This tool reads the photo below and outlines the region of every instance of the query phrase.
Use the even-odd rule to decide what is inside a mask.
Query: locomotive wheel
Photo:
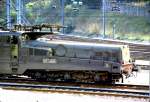
[[[34,79],[42,81],[55,81],[70,82],[74,82],[89,83],[109,83],[114,82],[119,79],[122,78],[122,83],[123,81],[123,77],[118,74],[111,74],[107,72],[90,71],[64,71],[66,70],[62,71],[56,71],[50,70],[52,71],[38,70],[28,70],[25,72],[25,76],[26,75]]]

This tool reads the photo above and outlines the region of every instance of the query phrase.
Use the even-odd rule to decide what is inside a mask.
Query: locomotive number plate
[[[43,59],[43,63],[57,63],[56,59]]]

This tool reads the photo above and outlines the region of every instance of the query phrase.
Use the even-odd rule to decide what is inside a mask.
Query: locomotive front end
[[[122,73],[126,75],[130,75],[132,72],[134,68],[134,64],[130,56],[130,52],[129,47],[128,45],[123,45],[123,47],[121,47],[121,53],[122,51],[121,56],[121,62],[120,62],[122,65]]]

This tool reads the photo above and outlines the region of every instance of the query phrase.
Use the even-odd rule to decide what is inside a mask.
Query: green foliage
[[[5,19],[1,18],[0,19],[0,24],[3,24],[5,21]]]
[[[74,31],[81,32],[88,34],[88,33],[92,34],[96,33],[97,34],[102,34],[103,32],[102,12],[100,12],[100,9],[102,0],[82,0],[83,4],[82,6],[77,5],[75,6],[71,0],[66,0],[64,9],[65,11],[65,26],[69,26],[66,30],[67,33],[70,33]],[[110,12],[106,14],[106,32],[107,36],[111,37],[113,32],[113,24],[115,23],[116,26],[115,31],[116,37],[123,39],[135,40],[136,39],[146,40],[150,40],[149,35],[150,37],[150,22],[149,20],[144,18],[145,17],[136,17],[123,14],[116,14]],[[50,23],[55,23],[60,24],[61,20],[61,0],[27,0],[27,4],[25,6],[27,13],[24,15],[26,15],[28,20],[33,24]],[[11,14],[15,19],[16,15],[15,11],[14,10]],[[150,0],[139,0],[142,1],[150,2]],[[132,0],[133,2],[138,3],[137,0]],[[0,22],[2,22],[5,20],[0,19]],[[123,0],[121,1],[126,1],[131,2],[128,0]],[[78,1],[82,1],[80,0],[75,0]]]
[[[39,0],[38,1],[30,2],[26,4],[26,9],[30,9],[28,10],[35,8],[45,8],[43,9],[49,8],[47,7],[51,4],[52,0],[40,0],[42,1]]]
[[[66,5],[64,10],[65,10],[66,17],[67,15],[68,17],[71,13],[73,9],[72,5]]]
[[[31,23],[33,24],[48,23],[55,23],[59,21],[57,20],[61,17],[59,16],[60,14],[60,4],[59,0],[58,1],[52,0],[39,0],[37,1],[29,2],[26,4],[26,8],[27,14],[26,14],[28,18],[29,18]]]

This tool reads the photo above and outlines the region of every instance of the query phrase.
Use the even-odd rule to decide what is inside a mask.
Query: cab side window
[[[98,60],[103,60],[102,53],[103,52],[95,52],[93,59]]]

